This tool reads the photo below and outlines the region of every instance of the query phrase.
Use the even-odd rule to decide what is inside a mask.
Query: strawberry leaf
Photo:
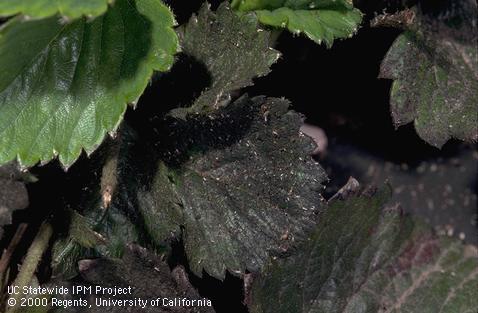
[[[395,312],[476,312],[478,308],[478,299],[475,295],[478,282],[478,257],[476,247],[466,246],[454,239],[436,236],[428,227],[402,214],[400,207],[386,205],[390,191],[384,190],[373,196],[362,195],[350,197],[346,200],[336,200],[324,211],[317,229],[306,244],[290,257],[272,261],[265,274],[256,280],[252,289],[250,308],[252,313],[296,313],[343,312],[351,313],[362,312],[390,313]]]
[[[285,253],[294,247],[314,224],[321,207],[320,194],[326,175],[322,169],[308,154],[315,150],[311,139],[300,134],[301,115],[288,111],[289,102],[283,99],[268,99],[261,97],[250,99],[244,97],[208,116],[194,115],[184,121],[173,119],[162,122],[164,128],[157,131],[164,136],[157,148],[162,150],[160,164],[151,188],[140,192],[137,198],[146,228],[157,244],[169,238],[182,238],[191,269],[196,275],[202,275],[203,269],[212,276],[223,279],[226,270],[241,275],[247,270],[259,270],[271,255]]]
[[[478,141],[478,53],[477,47],[478,33],[476,24],[478,12],[476,2],[472,0],[449,2],[454,5],[435,17],[423,12],[420,8],[416,9],[415,19],[405,32],[398,37],[390,49],[382,63],[380,77],[394,80],[391,91],[390,100],[392,118],[396,127],[413,122],[418,135],[433,146],[440,147],[452,138],[468,141]]]
[[[62,0],[58,1],[46,0],[2,0],[0,3],[0,16],[6,16],[18,14],[23,14],[35,18],[43,18],[54,15],[59,14],[68,18],[73,19],[81,17],[83,15],[90,17],[101,15],[107,10],[108,4],[114,2],[114,0]]]
[[[178,46],[177,37],[172,28],[175,22],[169,9],[158,0],[117,0],[105,15],[89,21],[84,18],[65,24],[58,17],[36,20],[12,19],[0,29],[0,128],[0,165],[16,158],[24,166],[31,166],[39,161],[46,162],[58,155],[62,164],[67,168],[78,158],[83,148],[88,153],[94,151],[108,132],[115,132],[129,103],[134,103],[143,92],[154,70],[165,71],[169,69]]]
[[[85,259],[78,262],[80,278],[65,282],[55,282],[55,285],[62,285],[70,289],[74,286],[92,287],[93,291],[97,286],[120,289],[126,291],[117,294],[109,301],[122,301],[123,305],[111,305],[106,312],[118,313],[127,312],[137,312],[154,313],[159,312],[196,313],[214,313],[211,301],[200,296],[196,289],[190,283],[185,269],[179,265],[171,271],[166,261],[143,248],[136,245],[129,245],[124,254],[121,258],[105,258]],[[70,293],[56,296],[68,301],[83,299],[91,306],[86,306],[86,312],[99,313],[105,312],[105,306],[98,304],[106,299],[103,294],[92,292],[88,294]],[[70,306],[54,306],[51,311],[58,313],[78,312],[78,307]],[[189,305],[178,305],[168,301],[186,299]],[[142,302],[137,301],[142,298]],[[171,311],[170,307],[174,307]]]
[[[205,65],[211,76],[211,86],[202,93],[192,106],[186,109],[181,108],[173,111],[174,116],[184,116],[188,113],[197,113],[211,111],[230,102],[233,91],[253,84],[252,78],[267,75],[270,71],[270,66],[278,60],[280,53],[269,47],[269,32],[259,29],[257,21],[254,17],[247,15],[240,17],[233,12],[225,2],[219,6],[216,12],[211,12],[208,4],[203,5],[197,16],[193,15],[188,23],[179,30],[181,41],[181,46],[184,53],[194,58]]]
[[[254,11],[261,23],[279,28],[286,28],[291,32],[295,34],[303,33],[318,44],[325,43],[328,47],[332,46],[334,40],[341,38],[347,38],[352,36],[356,31],[362,19],[362,15],[360,11],[354,8],[350,1],[344,0],[291,0],[287,1],[281,0],[232,0],[232,7],[240,12],[245,12]]]

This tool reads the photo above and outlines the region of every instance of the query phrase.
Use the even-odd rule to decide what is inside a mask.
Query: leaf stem
[[[28,251],[18,274],[12,286],[17,286],[21,290],[25,286],[29,284],[35,272],[43,254],[47,248],[48,244],[53,232],[52,227],[49,223],[45,222],[41,226]],[[12,313],[17,312],[18,306],[13,306],[8,309],[6,313]],[[21,297],[21,293],[17,294],[13,294],[11,298],[15,299],[17,304],[20,297]]]
[[[25,223],[21,223],[17,229],[11,241],[10,242],[8,247],[4,251],[0,259],[0,277],[4,277],[3,276],[10,262],[10,260],[16,247],[20,241],[23,236],[24,233],[28,226],[29,225]]]

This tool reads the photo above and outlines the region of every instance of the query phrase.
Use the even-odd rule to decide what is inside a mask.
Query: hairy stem
[[[53,232],[52,228],[50,224],[45,222],[41,226],[28,251],[18,274],[12,286],[17,286],[21,291],[24,286],[28,286],[31,281],[34,274],[43,254],[47,248],[48,244]],[[10,297],[16,300],[17,305],[10,307],[7,311],[7,313],[12,313],[17,312],[19,299],[21,298],[21,292],[18,294],[14,294]]]
[[[2,253],[2,257],[0,259],[0,276],[4,277],[3,276],[9,264],[11,258],[13,254],[16,247],[20,241],[24,233],[28,226],[26,223],[21,223],[23,224],[20,224],[15,233],[6,250]]]

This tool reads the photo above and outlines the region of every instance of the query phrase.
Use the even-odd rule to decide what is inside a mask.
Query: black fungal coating
[[[445,312],[474,312],[478,304],[474,297],[464,300],[462,296],[476,293],[476,276],[478,272],[477,252],[475,247],[462,245],[459,241],[437,236],[424,224],[409,216],[404,215],[399,204],[390,204],[391,188],[385,188],[372,195],[353,195],[341,200],[332,200],[322,215],[316,230],[293,256],[272,261],[260,277],[254,280],[252,291],[252,304],[249,308],[251,313],[374,312],[388,313],[393,312],[424,312],[430,308],[441,308]],[[438,283],[443,296],[439,297],[435,296]]]
[[[278,60],[280,53],[270,47],[270,33],[264,29],[260,29],[256,18],[250,15],[238,16],[224,1],[214,13],[207,3],[202,6],[197,15],[193,15],[187,24],[180,28],[178,32],[182,45],[182,52],[206,66],[211,77],[211,85],[196,99],[191,107],[173,110],[172,115],[184,117],[188,112],[200,113],[214,110],[230,102],[232,92],[253,84],[253,78],[267,75],[270,71],[270,66]]]
[[[159,242],[171,236],[180,236],[182,227],[186,251],[192,271],[200,276],[203,269],[212,276],[223,279],[226,270],[241,275],[245,270],[258,271],[271,255],[287,253],[315,224],[322,205],[320,193],[327,178],[321,167],[308,156],[315,148],[311,139],[298,133],[302,120],[301,115],[288,110],[289,102],[283,99],[258,97],[251,99],[243,97],[235,102],[211,115],[192,115],[184,121],[170,118],[158,132],[162,136],[157,145],[160,157],[159,168],[150,190],[142,192],[138,196],[140,209],[151,236]]]
[[[413,122],[418,135],[431,145],[441,148],[449,139],[454,138],[475,143],[478,139],[478,70],[476,45],[478,33],[476,23],[478,9],[475,0],[453,1],[448,10],[436,14],[422,5],[415,8],[416,13],[412,23],[406,27],[406,31],[398,37],[383,60],[380,71],[380,77],[394,80],[390,98],[392,118],[396,127]]]

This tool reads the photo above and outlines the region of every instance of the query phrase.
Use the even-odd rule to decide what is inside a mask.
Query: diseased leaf
[[[69,221],[70,225],[68,233],[65,237],[58,238],[53,247],[52,266],[54,276],[60,276],[67,279],[77,275],[76,266],[77,262],[83,258],[90,258],[102,256],[115,258],[122,256],[127,244],[137,242],[139,237],[137,230],[130,220],[121,212],[117,208],[113,207],[103,211],[95,207],[85,213],[88,214],[84,217],[75,212]],[[80,230],[84,234],[81,236]]]
[[[308,154],[315,150],[311,139],[299,134],[301,116],[288,110],[289,102],[283,99],[268,99],[261,97],[250,99],[243,97],[209,116],[195,115],[185,120],[170,119],[161,124],[165,127],[157,131],[165,137],[157,143],[162,155],[158,171],[150,190],[143,191],[138,195],[139,207],[150,235],[157,243],[171,237],[182,237],[191,269],[196,275],[202,275],[203,270],[215,277],[223,279],[226,269],[239,275],[247,270],[258,271],[271,255],[286,253],[300,241],[314,224],[321,207],[320,192],[327,177],[322,169]]]
[[[440,147],[451,138],[475,142],[478,138],[478,46],[477,11],[476,0],[461,0],[450,2],[452,6],[437,16],[432,16],[417,8],[414,21],[405,32],[398,37],[390,49],[381,65],[380,77],[394,80],[391,91],[390,101],[392,117],[397,127],[413,121],[418,135],[433,146]]]
[[[357,30],[358,26],[361,22],[362,16],[361,12],[353,7],[351,1],[345,0],[256,0],[232,0],[232,7],[241,12],[247,12],[252,11],[256,12],[258,18],[261,23],[275,27],[282,28],[286,28],[291,32],[295,34],[303,33],[318,44],[325,43],[328,47],[332,46],[334,40],[341,38],[347,38],[352,36]]]
[[[77,217],[70,220],[69,232],[65,236],[58,239],[53,246],[52,267],[54,276],[62,277],[68,279],[77,275],[77,262],[82,258],[104,257],[117,258],[122,256],[128,244],[141,241],[141,236],[138,228],[120,209],[113,205],[113,206],[105,210],[101,210],[99,206],[95,206],[86,212],[86,216],[79,218]],[[79,237],[80,230],[84,233],[84,237]]]
[[[454,239],[434,235],[429,228],[411,218],[403,215],[398,205],[392,206],[386,204],[390,194],[389,190],[383,190],[374,196],[353,196],[346,200],[334,200],[324,212],[317,229],[306,244],[290,257],[273,261],[264,275],[254,282],[250,304],[251,312],[298,313],[347,312],[351,313],[364,312],[396,313],[401,312],[416,313],[433,312],[478,312],[478,299],[476,295],[478,280],[478,256],[476,247],[466,246]]]
[[[131,288],[131,293],[119,294],[114,297],[114,301],[126,300],[122,306],[108,305],[108,312],[148,312],[203,313],[214,313],[210,300],[201,297],[190,283],[183,267],[177,267],[171,272],[166,262],[143,248],[136,246],[130,246],[121,259],[114,259],[106,258],[81,260],[78,265],[81,278],[80,282],[70,282],[65,284],[72,285],[94,286],[114,288]],[[67,299],[85,298],[91,306],[86,308],[87,312],[105,312],[105,306],[96,306],[96,300],[101,298],[106,299],[108,298],[94,292],[87,295],[66,295]],[[178,298],[190,300],[189,305],[168,305],[168,301]],[[78,312],[78,307],[72,307],[54,309],[53,312]],[[157,306],[150,302],[159,299]],[[148,302],[143,308],[144,301]],[[142,299],[141,304],[137,299]]]
[[[247,15],[240,17],[235,14],[226,3],[221,4],[215,13],[210,10],[209,4],[205,3],[197,15],[193,15],[188,23],[179,32],[183,52],[193,57],[205,65],[211,76],[212,85],[203,92],[190,108],[174,110],[173,115],[183,116],[187,113],[196,113],[204,111],[210,111],[228,103],[231,99],[231,92],[247,86],[252,85],[254,77],[267,75],[270,71],[270,66],[278,60],[280,53],[269,47],[269,32],[259,29],[257,21],[253,16]]]
[[[66,207],[75,207],[77,211],[70,210],[60,217],[63,225],[69,226],[55,243],[53,247],[52,266],[54,276],[61,277],[68,279],[77,275],[77,263],[80,259],[98,257],[118,258],[122,256],[128,244],[135,243],[143,243],[139,221],[134,221],[128,214],[128,205],[132,205],[129,196],[132,192],[127,189],[132,187],[129,173],[123,174],[124,169],[129,167],[132,162],[131,158],[131,146],[137,138],[136,134],[129,128],[127,124],[123,123],[115,139],[107,142],[92,158],[86,171],[99,173],[94,180],[88,181],[81,189],[81,195],[80,200],[74,197],[73,202],[69,199],[65,199]]]
[[[12,165],[0,166],[0,240],[3,235],[3,226],[11,224],[13,211],[23,209],[27,207],[29,203],[27,190],[24,183],[21,178],[22,177],[22,173]]]
[[[91,229],[88,222],[86,218],[74,211],[71,211],[71,219],[70,224],[69,235],[82,246],[86,248],[92,248],[104,242],[104,239],[102,235],[98,233]]]
[[[83,148],[89,154],[100,144],[106,133],[115,131],[125,111],[127,103],[134,103],[146,87],[153,70],[165,71],[169,69],[178,46],[177,38],[172,28],[175,22],[169,9],[158,0],[117,0],[106,14],[88,22],[85,17],[68,24],[63,24],[58,17],[29,21],[15,18],[5,24],[0,31],[0,164],[17,158],[22,166],[31,166],[39,161],[46,162],[58,155],[62,164],[67,167],[77,159]]]
[[[108,4],[114,2],[114,0],[35,0],[2,0],[0,3],[0,16],[6,16],[18,14],[23,14],[35,18],[43,18],[58,14],[73,19],[81,17],[83,15],[91,17],[101,15],[107,10]]]

